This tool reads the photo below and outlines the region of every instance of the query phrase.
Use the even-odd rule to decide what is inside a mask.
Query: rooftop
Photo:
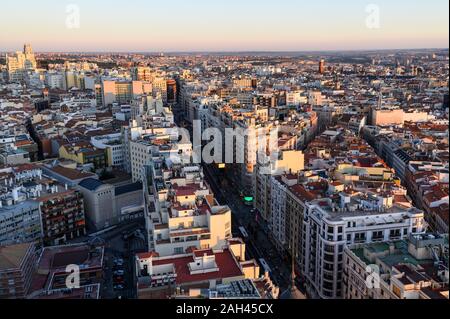
[[[21,265],[30,248],[34,244],[30,243],[25,243],[23,244],[19,244],[7,246],[0,246],[0,271],[4,271],[10,269],[15,269],[20,268]]]

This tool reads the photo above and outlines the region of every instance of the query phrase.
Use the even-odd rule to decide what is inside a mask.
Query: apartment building
[[[279,147],[277,159],[272,159],[265,154],[259,154],[255,172],[255,195],[254,206],[258,211],[263,220],[267,222],[271,219],[271,203],[273,203],[271,191],[271,178],[286,173],[296,174],[300,171],[304,169],[304,154],[300,151],[292,150],[295,146],[295,137],[292,141],[294,145],[291,145],[285,150]],[[283,137],[278,141],[278,145],[283,144]],[[261,159],[262,155],[265,159]]]
[[[403,240],[363,244],[357,244],[349,246],[344,249],[344,263],[343,298],[348,299],[448,299],[449,280],[448,263],[448,237],[436,234],[413,235]],[[371,285],[376,283],[367,278],[373,273],[367,271],[367,267],[375,266],[380,270],[376,273],[379,286]]]
[[[426,225],[423,212],[413,208],[406,208],[399,204],[389,204],[389,196],[352,196],[344,192],[339,194],[336,202],[329,198],[315,200],[307,204],[304,216],[301,242],[302,248],[301,263],[302,267],[301,271],[307,282],[307,286],[310,293],[321,298],[341,298],[343,294],[342,286],[343,274],[343,254],[345,246],[353,244],[405,239],[412,235],[424,234],[426,230]]]
[[[22,52],[18,51],[13,56],[6,55],[6,62],[9,82],[15,82],[24,81],[26,72],[36,69],[37,64],[35,56],[32,49],[31,45],[25,44]]]
[[[152,93],[152,84],[150,83],[139,81],[124,81],[106,80],[102,80],[102,101],[104,107],[110,106],[114,103],[118,103],[119,105],[131,103],[134,98],[140,95]]]
[[[419,208],[425,210],[425,216],[432,230],[439,233],[448,233],[449,227],[449,216],[448,212],[449,206],[449,200],[448,187],[449,177],[448,164],[437,162],[411,161],[406,171],[405,182],[409,195],[413,200],[415,205]]]
[[[88,165],[92,166],[95,170],[101,169],[107,167],[107,155],[104,149],[98,149],[91,144],[87,142],[79,142],[75,143],[62,145],[59,149],[59,154],[60,158],[71,160],[81,165]]]
[[[36,271],[33,277],[33,285],[27,297],[29,299],[99,299],[100,294],[104,277],[104,266],[105,250],[104,243],[99,243],[92,239],[89,243],[84,243],[60,246],[47,247],[42,250],[36,263]],[[68,266],[75,266],[79,267],[79,288],[67,288],[66,280],[70,272],[65,271]]]
[[[154,76],[152,71],[150,67],[140,66],[139,66],[131,69],[131,71],[132,79],[135,81],[152,82]]]
[[[86,224],[84,210],[83,195],[78,190],[67,190],[57,185],[49,185],[47,192],[38,198],[41,214],[42,221],[43,239],[44,245],[59,245],[64,244],[69,240],[86,235]]]
[[[37,264],[37,255],[35,243],[31,242],[4,246],[0,246],[0,299],[22,299],[26,297],[30,289]]]
[[[123,168],[124,166],[124,161],[125,153],[124,146],[121,140],[121,133],[115,133],[113,134],[103,135],[99,136],[95,136],[91,138],[91,144],[98,149],[102,149],[106,150],[106,154],[107,164],[108,167]]]
[[[203,174],[201,168],[195,165],[169,165],[166,160],[155,160],[146,168],[147,176],[144,185],[148,186],[145,195],[146,222],[149,241],[149,248],[162,256],[181,254],[191,247],[195,247],[199,249],[217,249],[224,246],[227,239],[231,238],[231,209],[227,206],[219,205],[203,179]]]
[[[252,282],[260,278],[260,269],[255,260],[245,260],[245,244],[239,239],[229,239],[222,248],[210,249],[194,249],[171,256],[159,256],[156,252],[136,254],[136,266],[138,293],[138,299],[165,299],[172,296],[177,297],[184,295],[193,298],[199,298],[202,294],[201,289],[215,290],[224,285],[232,285],[237,282],[248,280]],[[253,293],[250,297],[259,298],[260,296],[256,289],[252,289]],[[219,298],[219,294],[213,293],[207,297]],[[250,289],[255,286],[250,285]]]
[[[42,238],[41,214],[40,212],[39,203],[32,201],[26,201],[14,204],[14,199],[1,199],[0,216],[0,246],[22,243],[33,242],[40,242]]]

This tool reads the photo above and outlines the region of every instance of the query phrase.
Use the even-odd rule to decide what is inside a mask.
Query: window
[[[355,236],[355,242],[365,242],[366,238],[366,233],[356,233]]]
[[[399,238],[401,235],[401,231],[400,229],[396,229],[394,230],[390,230],[390,237],[393,238]]]
[[[179,254],[184,254],[184,251],[183,247],[178,247],[174,248],[174,254],[178,255]]]
[[[383,232],[384,231],[374,231],[372,234],[372,239],[375,240],[382,240],[384,239]]]

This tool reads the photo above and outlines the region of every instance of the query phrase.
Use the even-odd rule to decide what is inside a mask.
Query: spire
[[[301,292],[299,290],[296,286],[295,281],[296,276],[295,273],[295,248],[294,241],[291,247],[292,252],[291,273],[291,282],[290,287],[286,290],[280,295],[280,299],[306,299],[306,296]]]

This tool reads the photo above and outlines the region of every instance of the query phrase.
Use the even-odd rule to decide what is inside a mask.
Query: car
[[[125,288],[126,287],[122,284],[114,284],[113,287],[114,290],[124,290]]]
[[[116,276],[123,276],[124,275],[124,271],[122,270],[117,270],[112,273]]]
[[[120,258],[116,258],[115,260],[114,258],[114,262],[113,260],[114,265],[122,266],[124,264],[124,260]]]

